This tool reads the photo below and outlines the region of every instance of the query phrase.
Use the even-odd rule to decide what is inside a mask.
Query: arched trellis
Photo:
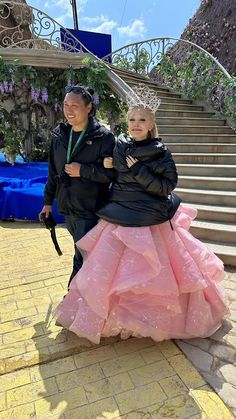
[[[151,79],[176,91],[193,100],[204,102],[209,106],[227,118],[231,126],[235,126],[236,115],[235,110],[236,103],[235,102],[236,84],[235,77],[232,77],[220,62],[210,53],[200,46],[188,40],[171,37],[160,37],[126,45],[106,56],[102,59],[112,61],[113,65],[123,70],[125,69]],[[175,54],[175,47],[176,41],[180,47],[177,54]]]
[[[75,52],[79,53],[83,51],[90,53],[84,45],[74,36],[72,32],[65,28],[60,24],[44,12],[27,4],[13,1],[4,1],[0,0],[0,38],[1,46],[5,48],[19,48],[42,49],[65,50],[69,52]]]
[[[98,61],[107,68],[108,79],[108,83],[113,90],[124,99],[132,90],[111,68],[108,62],[101,60],[76,38],[70,30],[65,28],[59,23],[41,10],[27,4],[9,0],[4,1],[0,0],[0,55],[6,58],[8,62],[13,61],[14,58],[18,58],[22,63],[27,65],[46,66],[50,65],[54,68],[65,68],[71,65],[75,68],[79,68],[85,66],[82,62],[85,55],[91,57],[94,61]],[[11,18],[11,24],[8,23]]]
[[[219,61],[210,53],[200,46],[188,40],[170,37],[160,37],[146,40],[139,42],[128,44],[122,47],[103,57],[103,60],[107,61],[111,58],[114,63],[119,63],[119,59],[126,59],[128,63],[133,63],[138,62],[141,53],[145,53],[147,61],[145,67],[146,73],[149,73],[153,67],[157,65],[161,61],[163,56],[170,51],[170,49],[174,46],[176,41],[180,42],[195,49],[204,53],[223,73],[227,78],[231,78],[230,74],[227,71]],[[134,64],[133,71],[138,72],[138,67],[136,71]]]

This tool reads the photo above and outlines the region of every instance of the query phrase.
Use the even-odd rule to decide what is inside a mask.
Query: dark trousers
[[[73,238],[75,250],[75,252],[73,260],[73,268],[68,284],[68,288],[69,290],[69,286],[72,279],[79,270],[81,267],[83,263],[83,257],[81,253],[75,244],[75,243],[83,237],[88,231],[94,227],[97,223],[98,218],[96,217],[88,219],[82,218],[78,216],[74,215],[68,215],[70,216],[65,216],[65,220],[66,226]]]

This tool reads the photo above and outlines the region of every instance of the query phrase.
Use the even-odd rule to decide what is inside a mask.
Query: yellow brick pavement
[[[58,257],[51,243],[49,232],[43,229],[35,223],[13,222],[1,222],[0,227],[0,268],[1,272],[0,295],[0,419],[40,419],[53,418],[76,419],[106,419],[116,418],[131,419],[194,418],[226,419],[234,417],[224,404],[172,341],[155,343],[150,339],[131,339],[121,342],[118,337],[101,340],[101,345],[94,345],[56,326],[53,322],[48,326],[48,309],[55,306],[65,293],[68,275],[70,271],[73,247],[70,237],[62,226],[57,229],[59,242],[64,256]]]

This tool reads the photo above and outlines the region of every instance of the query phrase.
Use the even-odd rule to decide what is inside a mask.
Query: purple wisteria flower
[[[53,104],[53,108],[55,112],[60,112],[62,109],[62,107],[60,103],[57,102]]]
[[[198,72],[200,65],[199,63],[196,63],[193,70],[193,75],[196,76]]]
[[[39,98],[41,90],[40,88],[37,88],[31,85],[31,97],[34,102],[37,102]]]
[[[4,90],[7,94],[8,90],[8,81],[4,80],[3,83]]]
[[[68,78],[70,79],[67,79],[67,87],[71,87],[73,84],[73,83],[72,79]]]
[[[47,88],[42,88],[41,93],[42,104],[43,103],[47,103],[48,101],[48,92]]]
[[[8,89],[9,93],[12,93],[13,91],[14,86],[14,82],[12,80],[10,83],[9,81]]]
[[[12,76],[14,73],[14,71],[12,67],[11,66],[8,70],[9,74]]]
[[[95,94],[93,96],[93,101],[95,105],[98,105],[99,103],[99,95]]]
[[[5,91],[3,83],[0,83],[0,94],[4,94]]]

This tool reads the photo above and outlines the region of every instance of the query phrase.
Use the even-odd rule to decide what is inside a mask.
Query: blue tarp
[[[17,158],[14,167],[5,161],[4,155],[0,152],[0,219],[8,219],[10,218],[28,220],[38,220],[38,214],[41,210],[43,206],[43,193],[48,173],[48,166],[47,162],[33,162],[25,163],[21,158]],[[57,222],[63,222],[64,218],[58,214],[56,206],[55,204],[53,207],[53,214]]]

